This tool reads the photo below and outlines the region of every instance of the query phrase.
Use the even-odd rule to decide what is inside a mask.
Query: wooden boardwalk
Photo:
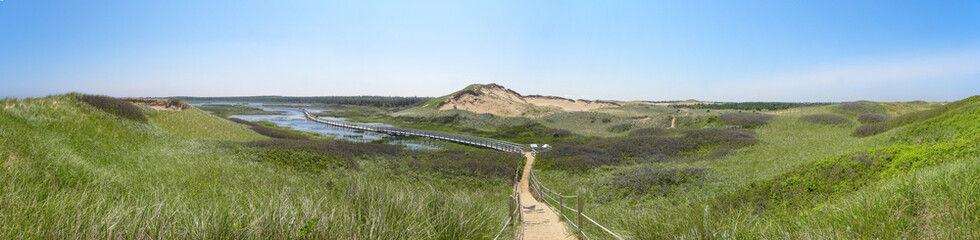
[[[374,125],[321,119],[314,116],[304,109],[300,109],[309,120],[334,126],[359,130],[383,133],[395,136],[412,136],[452,142],[474,146],[483,147],[508,152],[520,153],[530,151],[529,145],[513,143],[494,139],[451,133],[395,127]]]

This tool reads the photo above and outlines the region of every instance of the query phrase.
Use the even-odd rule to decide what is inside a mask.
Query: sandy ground
[[[538,106],[555,107],[565,111],[585,111],[608,107],[615,107],[616,105],[609,103],[593,101],[570,100],[561,98],[535,97],[524,97],[527,103]]]
[[[596,101],[574,100],[556,97],[538,96],[523,96],[515,92],[500,86],[489,86],[476,90],[480,93],[476,95],[469,93],[462,93],[447,100],[436,109],[439,110],[450,110],[454,109],[463,110],[479,113],[488,113],[501,116],[525,116],[526,113],[535,113],[539,114],[556,111],[584,111],[617,106],[615,103]]]
[[[529,186],[530,173],[534,160],[534,156],[530,153],[526,153],[527,161],[520,181],[518,185],[520,208],[522,212],[522,224],[519,239],[577,239],[577,237],[565,227],[565,224],[559,221],[560,217],[557,213],[543,203],[536,200],[531,194]]]

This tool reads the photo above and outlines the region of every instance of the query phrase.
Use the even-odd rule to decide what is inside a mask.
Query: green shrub
[[[539,163],[542,169],[557,169],[581,172],[599,166],[629,163],[655,162],[668,161],[702,149],[716,150],[706,157],[717,157],[732,152],[729,150],[754,144],[759,142],[751,132],[742,130],[713,128],[703,128],[684,131],[680,136],[654,136],[648,135],[606,138],[587,143],[571,144],[558,144],[554,149],[538,154],[537,163]]]
[[[861,114],[870,113],[883,113],[887,110],[884,106],[878,103],[867,101],[858,101],[856,102],[844,102],[832,107],[832,111],[837,113],[846,115],[851,116],[856,116]]]
[[[632,131],[627,135],[629,136],[659,136],[664,134],[668,132],[667,129],[661,128],[640,128],[642,129],[637,129]]]
[[[707,174],[707,170],[702,168],[669,169],[647,165],[642,167],[634,168],[621,172],[601,181],[600,188],[612,193],[603,195],[611,199],[628,197],[647,196],[645,195],[665,196],[673,193],[677,191],[682,187],[704,180]]]
[[[765,125],[769,123],[775,116],[765,114],[751,113],[743,113],[726,113],[719,116],[718,120],[727,125],[731,125],[738,126],[744,128],[753,128]]]
[[[816,124],[832,125],[836,125],[851,124],[852,122],[848,119],[842,116],[833,114],[817,114],[813,115],[809,115],[801,117],[800,120]]]
[[[889,119],[893,118],[887,115],[875,113],[866,113],[858,116],[857,120],[863,124],[875,123],[889,120]]]
[[[707,104],[671,104],[668,106],[675,108],[705,109],[724,109],[756,111],[769,110],[780,110],[799,107],[820,106],[830,104],[828,103],[800,103],[778,102],[737,102],[733,103]]]
[[[628,131],[633,127],[632,124],[626,123],[622,123],[624,124],[619,124],[608,127],[607,130],[610,132],[614,132],[618,133],[619,132],[623,132]]]
[[[265,126],[248,121],[236,118],[229,118],[228,120],[249,126],[252,130],[258,133],[269,137],[283,139],[308,139],[307,137],[299,134],[292,133],[288,131],[280,129],[277,129]]]
[[[108,96],[100,95],[81,95],[78,99],[87,104],[103,111],[117,116],[122,118],[144,123],[148,121],[142,110],[128,101]]]

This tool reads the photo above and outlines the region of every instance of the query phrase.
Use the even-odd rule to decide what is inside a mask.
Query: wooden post
[[[582,197],[580,196],[577,198],[578,202],[578,223],[579,229],[578,229],[581,233],[584,229],[583,220],[583,216],[582,211],[583,213]]]

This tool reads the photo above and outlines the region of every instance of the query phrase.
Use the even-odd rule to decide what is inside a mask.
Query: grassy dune
[[[342,168],[311,172],[268,162],[223,146],[240,141],[266,138],[240,125],[208,115],[197,109],[179,112],[148,112],[148,124],[123,119],[77,101],[77,94],[18,100],[5,99],[0,103],[0,224],[0,239],[38,238],[73,239],[137,238],[190,239],[234,238],[239,239],[476,239],[492,237],[506,216],[507,179],[447,179],[439,172],[395,173],[385,166],[395,161],[381,158],[359,158],[360,166],[356,171]]]
[[[800,119],[813,114],[839,114],[837,105],[788,109],[768,124],[753,130],[761,142],[738,150],[733,154],[713,159],[682,158],[637,165],[614,165],[595,168],[585,173],[551,170],[536,170],[539,178],[551,188],[564,193],[585,196],[587,213],[617,232],[636,239],[709,238],[870,239],[934,238],[945,239],[974,239],[980,237],[980,205],[975,204],[980,197],[980,136],[980,98],[974,97],[958,102],[955,106],[931,118],[919,120],[872,137],[855,137],[850,134],[859,125],[855,119],[861,113],[847,114],[852,123],[827,125]],[[610,183],[629,181],[621,191],[649,184],[653,186],[672,186],[678,190],[668,194],[656,190],[644,195],[615,196],[616,189],[609,190]],[[637,169],[654,169],[645,172],[677,172],[689,174],[688,182],[677,181],[677,177],[650,180],[646,178],[623,179]],[[905,105],[881,104],[877,112],[913,114],[923,104]],[[539,162],[547,162],[546,156],[541,156]]]

